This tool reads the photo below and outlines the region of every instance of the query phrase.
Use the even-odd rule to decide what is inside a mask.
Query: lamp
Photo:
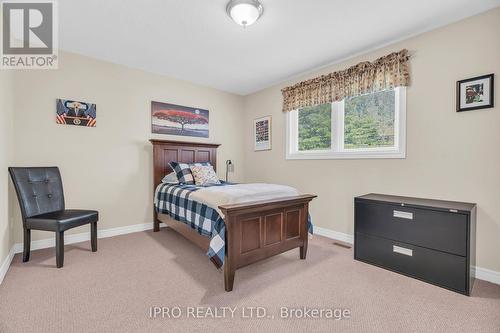
[[[226,10],[228,15],[238,24],[244,27],[244,28],[254,23],[262,16],[264,8],[261,3],[257,0],[231,0],[227,5]]]
[[[233,165],[232,161],[230,160],[226,160],[226,174],[225,181],[228,182],[228,175],[229,169],[232,169]]]

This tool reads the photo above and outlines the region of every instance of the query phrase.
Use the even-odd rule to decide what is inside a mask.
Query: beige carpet
[[[500,332],[500,286],[481,281],[476,282],[472,297],[467,297],[409,278],[353,260],[352,251],[333,245],[331,240],[316,236],[310,243],[307,261],[300,261],[298,249],[236,271],[235,290],[227,294],[223,288],[223,276],[197,248],[171,230],[163,229],[160,233],[144,232],[99,240],[99,251],[91,254],[89,242],[66,246],[65,267],[59,270],[55,268],[53,249],[34,251],[30,263],[22,264],[20,254],[16,256],[0,289],[0,332],[222,332],[390,332]],[[337,309],[350,309],[351,319],[280,319],[280,307]],[[236,308],[233,318],[217,319],[185,318],[189,307],[207,308],[226,307]],[[150,306],[179,307],[183,312],[180,318],[150,318]],[[266,319],[242,318],[242,310],[249,316],[251,306],[265,308]]]

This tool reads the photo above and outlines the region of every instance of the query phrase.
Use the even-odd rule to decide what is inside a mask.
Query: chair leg
[[[23,258],[23,262],[28,262],[30,258],[30,250],[31,234],[31,230],[26,228],[24,228],[24,239]]]
[[[95,223],[91,223],[91,244],[92,252],[96,252],[97,250],[97,222],[93,222]]]
[[[57,268],[59,268],[63,267],[64,259],[64,233],[63,231],[61,232],[56,232],[56,262]]]

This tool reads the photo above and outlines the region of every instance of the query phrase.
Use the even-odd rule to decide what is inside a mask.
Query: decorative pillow
[[[193,175],[192,175],[190,167],[193,166],[206,166],[211,164],[209,162],[199,163],[186,163],[170,162],[170,165],[177,177],[179,183],[182,184],[194,185],[195,183]]]
[[[221,183],[216,174],[212,166],[210,165],[202,166],[194,165],[190,167],[190,168],[196,184],[197,185],[220,184],[222,184]]]
[[[162,179],[162,183],[171,184],[178,184],[179,182],[178,180],[175,172],[171,172]]]

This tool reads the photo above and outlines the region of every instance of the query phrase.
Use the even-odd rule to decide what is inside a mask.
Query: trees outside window
[[[350,97],[338,102],[303,108],[287,113],[287,158],[293,159],[360,158],[405,158],[405,148],[406,92],[405,88],[397,88],[358,96]]]

